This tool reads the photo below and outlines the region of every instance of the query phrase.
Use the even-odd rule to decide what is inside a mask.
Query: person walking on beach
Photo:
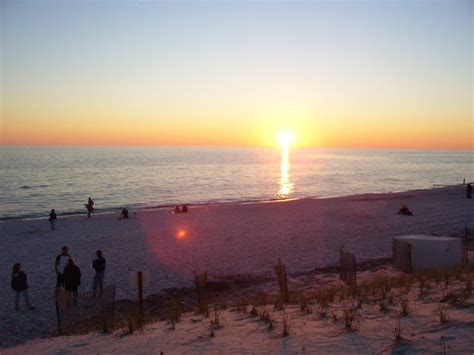
[[[89,203],[85,204],[85,206],[88,212],[88,218],[91,218],[91,215],[94,210],[94,202],[91,197],[88,198],[88,202]]]
[[[52,209],[49,215],[50,229],[52,231],[56,230],[55,229],[55,226],[57,218],[57,216],[54,209]]]
[[[71,257],[69,257],[68,262],[64,270],[63,277],[66,293],[66,303],[68,306],[71,305],[71,299],[72,301],[72,305],[77,305],[78,293],[78,288],[81,283],[81,273],[79,267],[75,263],[74,259]]]
[[[28,309],[32,310],[36,308],[31,305],[28,295],[28,291],[27,276],[25,272],[21,270],[21,263],[15,263],[13,267],[11,283],[11,286],[15,293],[15,310],[19,312],[19,307],[20,297],[22,294]]]
[[[95,297],[98,289],[99,289],[99,296],[101,296],[103,291],[103,284],[105,272],[106,261],[102,254],[102,250],[97,250],[95,254],[96,258],[93,261],[92,266],[95,271],[95,274],[93,284],[93,293]]]
[[[56,284],[56,288],[55,295],[57,296],[59,292],[59,289],[64,286],[64,279],[63,274],[66,267],[68,263],[68,260],[70,257],[67,245],[62,248],[61,254],[58,255],[55,260],[55,269],[57,277]]]
[[[467,193],[466,198],[468,199],[472,199],[472,187],[471,183],[468,183],[467,186],[466,191],[467,189]]]

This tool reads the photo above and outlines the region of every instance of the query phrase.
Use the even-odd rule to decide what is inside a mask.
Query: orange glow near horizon
[[[131,120],[134,115],[131,108],[120,109],[120,105],[108,113],[91,108],[90,116],[72,107],[62,109],[51,107],[47,112],[27,106],[14,108],[8,105],[3,109],[0,130],[0,143],[6,145],[76,145],[171,146],[259,146],[276,147],[279,135],[283,134],[283,140],[290,140],[294,148],[309,147],[381,148],[440,149],[474,150],[473,121],[465,120],[448,126],[442,117],[431,117],[425,116],[417,120],[402,119],[393,114],[383,119],[377,119],[367,114],[369,118],[362,118],[322,112],[307,107],[285,106],[276,104],[273,109],[255,110],[246,114],[239,111],[213,111],[208,115],[203,112],[186,112],[168,111],[155,115],[149,112],[141,112],[140,117]],[[281,128],[291,126],[287,133]],[[67,115],[69,119],[61,119],[62,115]],[[227,117],[225,121],[218,117]]]

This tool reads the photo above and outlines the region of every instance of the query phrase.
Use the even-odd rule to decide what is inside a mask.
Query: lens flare
[[[186,230],[182,229],[179,229],[176,233],[176,238],[179,240],[185,239],[187,235],[187,234]]]

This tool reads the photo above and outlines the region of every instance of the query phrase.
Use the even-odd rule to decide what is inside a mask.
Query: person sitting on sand
[[[412,216],[413,214],[409,209],[407,206],[407,205],[404,204],[400,209],[398,213],[400,215],[405,215]]]
[[[94,202],[91,198],[91,197],[88,198],[88,202],[89,203],[85,204],[85,206],[88,212],[88,218],[91,218],[91,214],[94,210]]]
[[[52,231],[56,230],[55,229],[55,226],[57,218],[57,216],[54,209],[52,209],[49,215],[50,229]]]
[[[120,214],[119,220],[125,219],[129,219],[129,213],[127,209],[125,208],[123,208]]]
[[[11,283],[11,286],[15,293],[15,311],[19,311],[20,296],[23,295],[24,300],[28,308],[32,310],[36,308],[31,305],[28,295],[28,291],[27,276],[25,272],[21,270],[21,263],[15,263],[13,267]]]
[[[81,284],[81,273],[79,267],[75,263],[74,258],[70,257],[66,266],[64,270],[63,277],[67,298],[67,304],[70,305],[72,300],[72,305],[77,305],[78,288]]]
[[[175,213],[181,213],[181,210],[179,206],[177,205],[176,205],[173,212],[173,213],[177,214]]]
[[[188,212],[188,208],[187,205],[183,205],[181,209],[182,214],[183,213],[187,213]]]

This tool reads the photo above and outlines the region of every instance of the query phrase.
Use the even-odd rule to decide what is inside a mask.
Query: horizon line
[[[16,143],[0,143],[0,147],[78,147],[139,147],[160,148],[158,147],[167,148],[270,148],[274,149],[275,148],[279,149],[279,146],[267,145],[225,145],[213,144],[205,145],[201,144],[191,145],[186,145],[150,144],[125,144],[121,145],[117,144],[60,144],[48,143],[38,144]],[[367,146],[294,146],[290,148],[294,150],[305,149],[369,149],[392,150],[407,150],[430,151],[459,151],[474,152],[474,147],[469,148],[465,147],[461,148],[431,148],[409,147],[391,146],[393,147]]]

